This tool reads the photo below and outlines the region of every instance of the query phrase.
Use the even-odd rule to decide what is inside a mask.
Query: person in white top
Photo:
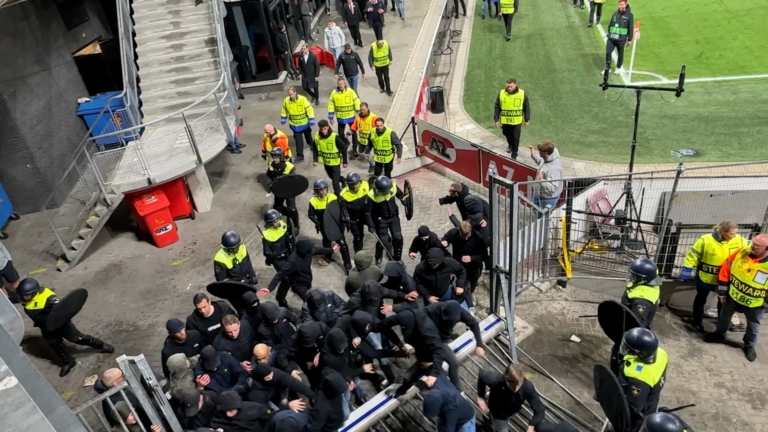
[[[325,32],[325,49],[333,54],[334,61],[338,58],[341,54],[346,43],[344,33],[340,27],[336,26],[333,20],[329,18]]]

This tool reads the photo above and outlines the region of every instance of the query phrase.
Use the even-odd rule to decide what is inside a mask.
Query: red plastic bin
[[[162,190],[156,190],[141,195],[134,198],[133,203],[134,208],[153,238],[155,245],[159,248],[163,248],[178,241],[179,237],[177,229],[172,217],[170,209],[170,202]]]
[[[161,190],[166,196],[170,204],[170,210],[173,220],[188,218],[195,219],[195,214],[192,200],[191,200],[187,183],[184,177],[162,184],[153,190]]]

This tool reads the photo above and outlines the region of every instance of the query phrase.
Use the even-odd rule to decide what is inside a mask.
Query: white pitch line
[[[717,77],[695,78],[687,78],[685,82],[687,83],[710,82],[718,82],[735,81],[755,79],[768,79],[768,74],[761,74],[757,75],[749,75],[729,76]],[[635,85],[645,85],[660,84],[675,83],[678,81],[676,80],[665,79],[660,82],[656,81],[652,81],[633,83]]]

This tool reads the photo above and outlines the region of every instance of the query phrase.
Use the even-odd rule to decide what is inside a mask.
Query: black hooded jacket
[[[434,248],[427,252],[428,259],[418,264],[414,272],[414,277],[419,295],[423,297],[426,303],[430,296],[441,298],[453,283],[451,276],[456,276],[455,287],[464,287],[466,295],[468,286],[466,279],[466,271],[461,263],[450,257],[445,257],[442,251],[436,248]],[[435,269],[430,265],[430,261],[440,262]]]
[[[263,321],[259,328],[257,336],[258,341],[267,345],[278,351],[289,354],[295,353],[295,330],[294,326],[298,324],[298,319],[290,310],[280,307],[272,302],[268,301],[261,304],[263,316]]]
[[[401,263],[394,261],[389,261],[384,270],[384,277],[380,284],[385,288],[405,294],[415,291],[417,291],[416,283],[411,275],[407,272],[405,268]],[[423,304],[423,299],[420,297],[413,301],[406,300],[394,303],[393,308],[394,312],[397,313],[403,310],[418,308]]]
[[[333,371],[339,373],[347,382],[351,382],[353,378],[361,375],[364,371],[362,366],[356,368],[350,366],[352,362],[350,348],[351,344],[342,329],[335,327],[328,334],[326,338],[325,345],[322,349],[318,366],[322,372],[322,376],[326,376]]]
[[[352,341],[359,336],[360,344],[356,347],[350,346],[351,354],[355,358],[357,353],[361,354],[367,363],[373,359],[377,359],[387,356],[383,352],[378,350],[367,341],[366,337],[381,320],[364,311],[359,310],[350,315],[343,315],[337,322],[336,328],[341,329],[346,336],[348,341]],[[386,338],[401,346],[403,346],[393,329],[389,328],[381,329],[381,332]]]
[[[325,344],[325,339],[330,329],[325,323],[314,321],[306,321],[299,325],[297,331],[297,359],[303,367],[304,363],[313,361],[315,355],[319,353],[322,348]]]
[[[256,335],[263,320],[263,313],[261,312],[260,303],[255,293],[253,292],[246,292],[243,296],[243,302],[247,305],[240,312],[240,316],[241,322],[246,323],[250,326],[253,331],[253,334]]]
[[[482,337],[478,321],[473,317],[469,311],[461,307],[459,303],[455,301],[449,301],[434,303],[429,305],[423,309],[438,329],[441,340],[445,343],[450,343],[452,331],[458,321],[464,323],[472,332],[478,347],[485,347]]]
[[[466,267],[478,267],[483,265],[488,256],[488,250],[485,239],[481,237],[482,233],[479,234],[473,230],[468,239],[464,239],[461,235],[458,228],[452,228],[443,236],[443,240],[447,242],[452,247],[452,257]],[[462,256],[469,256],[471,260],[468,264],[462,261]]]
[[[469,220],[473,227],[478,226],[484,218],[488,223],[490,220],[490,211],[488,202],[478,196],[470,194],[469,190],[466,184],[461,184],[462,188],[457,196],[448,195],[439,199],[439,204],[442,205],[456,203],[460,213],[462,220]]]
[[[383,304],[383,299],[388,298],[396,302],[400,302],[405,301],[405,293],[384,288],[380,283],[372,280],[366,282],[362,288],[352,294],[351,298],[345,303],[340,315],[351,314],[358,310],[364,311],[375,317],[381,317],[380,309]]]
[[[407,310],[389,317],[372,327],[374,332],[381,332],[396,325],[400,325],[404,341],[414,347],[416,362],[433,362],[429,375],[437,377],[440,372],[446,355],[445,349],[450,350],[442,341],[438,329],[426,313],[422,310]],[[401,345],[399,338],[392,342]]]
[[[334,326],[344,302],[336,293],[329,289],[312,288],[307,293],[307,298],[302,307],[301,318],[302,322],[313,320],[322,322],[326,324],[330,327]]]
[[[344,419],[343,405],[345,402],[343,396],[348,390],[348,384],[342,376],[334,371],[325,376],[320,385],[320,390],[317,394],[314,405],[309,412],[309,421],[305,432],[335,432],[344,425]]]
[[[311,240],[303,239],[296,242],[296,251],[290,255],[287,262],[273,278],[268,287],[271,292],[281,283],[287,284],[293,287],[304,286],[311,286],[313,278],[311,269],[312,257],[315,255],[329,255],[333,253],[333,250],[329,248],[315,248]]]
[[[268,406],[253,402],[244,402],[236,392],[232,391],[226,391],[218,396],[218,404],[217,411],[211,421],[211,428],[216,429],[221,429],[227,432],[261,432],[265,430],[267,424],[271,419],[275,412]],[[237,414],[233,417],[228,417],[225,412],[231,409],[238,409]]]
[[[307,386],[299,381],[289,374],[279,369],[262,364],[255,364],[250,374],[248,385],[247,400],[267,405],[270,401],[279,406],[283,390],[289,389],[296,393],[307,397],[311,399],[315,397],[315,393]],[[271,380],[264,379],[271,373],[273,374]]]
[[[426,260],[427,253],[429,249],[434,248],[443,249],[445,256],[451,256],[443,246],[439,238],[435,233],[430,231],[427,240],[423,240],[418,234],[414,237],[409,248],[409,253],[418,253],[422,262]]]

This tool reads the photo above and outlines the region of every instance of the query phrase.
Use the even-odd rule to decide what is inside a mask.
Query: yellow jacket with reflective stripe
[[[335,114],[340,124],[349,124],[354,122],[356,113],[360,110],[360,99],[354,90],[347,86],[344,90],[334,89],[329,97],[328,106],[328,116],[329,120],[333,119]]]
[[[371,189],[368,194],[369,197],[373,202],[378,203],[388,201],[397,195],[397,185],[392,181],[392,186],[390,190],[387,194],[376,194],[375,189]]]
[[[264,229],[263,233],[264,239],[271,243],[273,243],[281,239],[287,232],[288,228],[286,222],[281,220],[279,226],[277,227],[270,226]]]
[[[757,261],[749,256],[750,252],[750,248],[744,247],[733,254],[723,263],[718,279],[722,285],[727,277],[729,283],[728,292],[730,298],[736,303],[751,308],[758,308],[764,305],[766,294],[768,291],[768,262],[764,261]]]
[[[44,288],[43,290],[34,295],[30,301],[26,303],[22,302],[25,312],[37,327],[45,328],[45,322],[51,309],[47,307],[58,301],[54,292],[48,288]]]
[[[315,114],[312,106],[307,99],[307,98],[301,95],[297,95],[297,99],[293,100],[288,95],[284,100],[281,110],[281,120],[287,119],[291,129],[295,131],[300,131],[308,127],[310,119],[314,120]]]
[[[328,136],[324,138],[319,133],[316,133],[314,138],[317,151],[318,162],[327,166],[339,166],[342,162],[342,155],[341,150],[337,147],[336,142],[337,135],[334,131]]]
[[[356,192],[351,191],[347,185],[341,190],[340,195],[342,199],[348,203],[350,203],[368,195],[370,189],[369,185],[367,181],[361,181],[359,184]]]
[[[632,287],[629,284],[626,291],[627,298],[631,300],[638,299],[643,299],[648,301],[653,304],[658,303],[660,296],[660,287],[657,286],[639,285]]]
[[[656,361],[653,363],[644,363],[633,355],[628,355],[624,356],[624,366],[623,373],[625,377],[635,379],[644,383],[652,388],[662,383],[668,364],[668,355],[662,348],[658,348],[656,355]]]
[[[337,196],[332,193],[328,193],[325,198],[320,198],[314,195],[310,200],[310,205],[314,210],[319,211],[324,211],[326,208],[328,203],[337,200]]]
[[[215,254],[214,261],[218,262],[224,265],[226,269],[231,270],[235,265],[240,263],[244,261],[248,254],[245,244],[241,244],[235,254],[231,254],[227,252],[223,247]]]
[[[749,245],[749,241],[738,234],[731,239],[726,241],[721,239],[716,233],[709,233],[698,238],[694,244],[689,250],[683,262],[683,267],[696,269],[699,280],[706,284],[717,285],[718,281],[718,276],[722,263],[733,253],[737,250]]]

